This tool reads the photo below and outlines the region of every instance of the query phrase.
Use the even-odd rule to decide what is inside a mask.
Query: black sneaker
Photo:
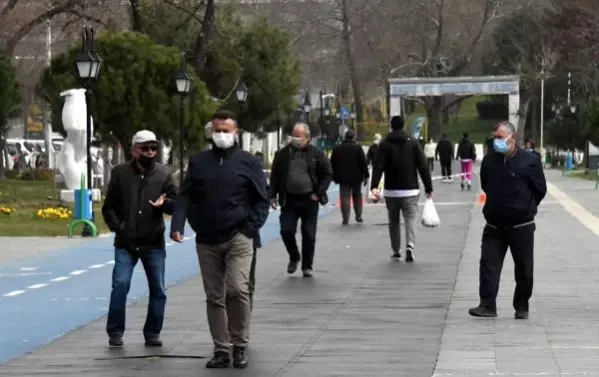
[[[393,251],[393,253],[391,257],[392,260],[397,261],[401,258],[401,255],[399,251]]]
[[[472,185],[471,187],[471,183],[467,183],[467,188],[470,192]]]
[[[159,335],[147,335],[145,338],[145,346],[148,347],[162,347],[163,345],[162,341],[160,339]]]
[[[413,253],[413,249],[411,248],[407,248],[406,251],[406,255],[405,262],[409,262],[408,263],[414,262]]]
[[[231,363],[231,359],[229,353],[221,351],[216,351],[218,352],[215,352],[211,360],[209,360],[206,364],[206,368],[211,369],[220,369],[229,368],[229,367]]]
[[[296,273],[298,265],[298,261],[290,261],[287,268],[287,272],[290,274]]]
[[[362,223],[363,222],[363,218],[361,216],[357,216],[356,218],[356,222],[358,223]]]
[[[476,317],[493,318],[497,317],[497,313],[496,310],[490,309],[481,305],[478,306],[474,308],[470,308],[468,312],[471,316]]]
[[[236,347],[234,347],[233,352],[233,367],[239,369],[243,369],[248,367],[248,358],[247,356],[244,348]]]
[[[342,225],[348,225],[349,221],[347,220],[342,220]]]
[[[461,190],[464,190],[465,186],[463,182],[460,184]]]
[[[517,310],[515,313],[515,319],[522,319],[520,320],[528,319],[529,317],[529,312],[526,310]]]
[[[112,348],[123,348],[124,346],[124,342],[122,336],[123,335],[110,335],[109,338],[109,346]]]

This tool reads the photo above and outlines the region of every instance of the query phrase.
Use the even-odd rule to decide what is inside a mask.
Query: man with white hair
[[[482,235],[479,284],[479,306],[469,309],[469,315],[477,317],[497,317],[496,301],[503,262],[509,246],[513,258],[516,284],[513,299],[513,305],[515,312],[515,319],[527,319],[529,315],[529,300],[533,291],[533,282],[535,217],[537,213],[537,208],[547,193],[546,181],[539,157],[519,147],[517,143],[515,126],[508,122],[502,122],[495,126],[492,152],[484,156],[481,166],[480,175],[481,188],[485,192],[487,199],[482,211],[486,222]]]
[[[307,124],[299,123],[294,126],[289,144],[276,153],[272,165],[272,169],[270,177],[271,194],[271,206],[276,209],[277,203],[281,206],[280,222],[281,236],[288,252],[290,260],[286,271],[290,274],[295,273],[301,259],[303,277],[312,277],[319,204],[325,205],[328,201],[327,190],[331,182],[333,174],[330,162],[323,152],[309,143],[310,137],[310,130]],[[301,256],[298,247],[295,236],[299,219],[301,222],[302,245]]]

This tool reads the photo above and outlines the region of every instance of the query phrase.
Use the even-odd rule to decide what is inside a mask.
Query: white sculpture
[[[80,189],[82,173],[87,176],[87,162],[86,143],[87,145],[86,124],[87,108],[85,94],[85,89],[70,89],[61,93],[60,96],[65,98],[62,114],[62,121],[64,129],[67,134],[57,160],[60,172],[63,177],[67,190]],[[93,133],[93,119],[92,121],[92,135]]]

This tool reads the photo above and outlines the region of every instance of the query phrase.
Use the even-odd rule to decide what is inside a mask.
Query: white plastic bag
[[[424,205],[422,216],[422,224],[426,227],[438,227],[440,224],[440,220],[434,204],[432,199],[427,199]]]

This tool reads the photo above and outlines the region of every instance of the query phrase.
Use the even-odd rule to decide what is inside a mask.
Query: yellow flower
[[[43,219],[68,219],[72,217],[72,210],[62,207],[54,208],[50,207],[48,208],[40,209],[36,212],[36,216]]]

